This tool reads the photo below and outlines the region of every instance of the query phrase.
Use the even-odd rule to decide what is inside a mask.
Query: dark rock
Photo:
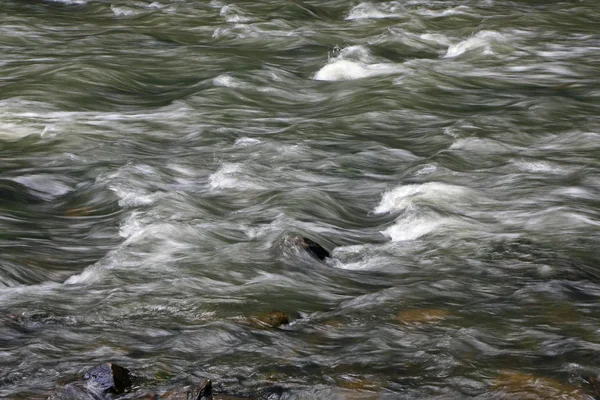
[[[129,371],[125,368],[115,364],[110,363],[106,363],[95,368],[91,371],[85,374],[84,378],[92,383],[105,393],[121,394],[131,387],[131,379]]]
[[[213,400],[212,386],[212,382],[209,378],[201,387],[197,397],[196,400]]]
[[[319,244],[308,238],[302,237],[303,242],[302,246],[312,255],[318,259],[322,261],[326,258],[331,257],[331,254]]]
[[[592,392],[594,400],[595,399],[600,400],[600,382],[597,377],[591,376],[592,377],[588,377],[584,378],[587,382],[589,385]]]
[[[297,235],[287,235],[282,242],[284,253],[291,254],[302,257],[305,254],[311,257],[305,257],[308,258],[314,258],[320,261],[324,261],[327,258],[331,257],[331,255],[326,249],[316,242],[309,238]]]

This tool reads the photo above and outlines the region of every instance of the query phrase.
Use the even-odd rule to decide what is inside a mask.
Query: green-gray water
[[[276,386],[285,388],[285,399],[460,399],[591,397],[582,376],[600,374],[600,256],[600,3],[596,1],[478,0],[370,2],[331,0],[283,1],[1,0],[0,13],[0,398],[43,398],[97,364],[111,360],[132,369],[145,384],[158,388],[210,378],[226,392],[253,393]],[[306,235],[332,250],[333,259],[322,264],[285,245],[287,236]],[[245,319],[272,310],[286,311],[295,321],[276,330],[257,329]]]

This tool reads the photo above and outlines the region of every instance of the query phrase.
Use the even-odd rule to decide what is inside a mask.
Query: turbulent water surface
[[[593,398],[585,377],[600,374],[600,256],[600,3],[596,0],[412,0],[363,2],[336,0],[210,0],[1,0],[0,21],[0,398],[45,398],[95,365],[111,360],[132,369],[141,385],[158,391],[211,378],[219,391],[250,395],[267,391],[287,399],[402,399]],[[293,245],[294,234],[310,237],[332,252],[323,264]],[[273,310],[289,313],[292,323],[274,330],[254,325],[248,319]]]

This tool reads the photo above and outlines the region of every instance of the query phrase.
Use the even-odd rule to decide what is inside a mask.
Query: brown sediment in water
[[[575,387],[552,379],[531,374],[512,371],[503,371],[493,379],[489,389],[495,392],[499,392],[503,393],[505,399],[534,400],[556,399],[569,400],[583,400],[585,397],[581,389]]]
[[[397,314],[396,320],[404,324],[411,325],[430,324],[437,323],[451,315],[450,314],[449,311],[441,309],[412,309],[410,310],[406,310],[401,312]]]

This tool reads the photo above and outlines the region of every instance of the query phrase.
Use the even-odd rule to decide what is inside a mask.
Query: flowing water
[[[109,360],[131,368],[143,386],[165,388],[210,378],[223,392],[251,394],[278,387],[285,399],[404,399],[593,398],[584,377],[600,374],[600,233],[600,3],[595,0],[564,1],[512,0],[288,1],[1,0],[0,19],[0,398],[44,398],[96,365]],[[324,264],[290,245],[295,234],[312,238],[333,253]],[[276,309],[288,313],[293,322],[276,330],[248,324],[248,318]]]

